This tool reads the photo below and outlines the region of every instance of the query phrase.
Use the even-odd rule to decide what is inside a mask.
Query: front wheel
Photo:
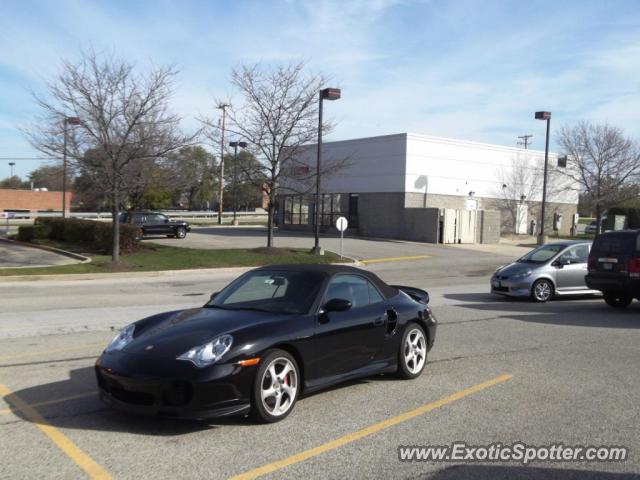
[[[604,292],[603,295],[605,302],[610,306],[616,308],[625,308],[630,305],[633,299],[632,295],[608,292]]]
[[[182,239],[186,237],[187,232],[185,228],[183,227],[178,227],[175,231],[175,238]]]
[[[285,418],[291,413],[298,396],[301,384],[298,365],[294,357],[285,351],[276,349],[269,352],[266,356],[262,358],[254,382],[252,398],[252,415],[256,420],[267,423],[277,422]]]
[[[546,279],[536,280],[532,287],[531,294],[532,299],[537,302],[546,302],[552,298],[554,293],[554,289],[553,284],[548,280]]]
[[[403,335],[398,354],[398,374],[401,378],[408,379],[412,379],[416,378],[421,374],[425,367],[427,359],[427,343],[425,334],[423,328],[415,323],[410,323],[405,330]]]

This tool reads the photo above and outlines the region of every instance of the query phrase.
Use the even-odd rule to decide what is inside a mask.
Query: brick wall
[[[60,211],[62,207],[62,192],[56,191],[39,191],[12,189],[0,189],[0,211],[9,210],[27,210],[31,211],[46,210]],[[71,192],[67,192],[66,202],[68,211],[72,196]]]

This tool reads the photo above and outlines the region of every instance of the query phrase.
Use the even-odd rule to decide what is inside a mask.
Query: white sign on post
[[[341,235],[340,240],[340,257],[342,260],[343,256],[343,235],[348,226],[348,222],[346,218],[341,216],[336,221],[336,228],[340,231]]]

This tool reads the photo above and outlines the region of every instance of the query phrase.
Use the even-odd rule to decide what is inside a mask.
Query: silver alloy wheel
[[[263,406],[270,415],[276,416],[280,416],[286,413],[292,406],[296,398],[298,386],[298,379],[295,367],[290,360],[285,357],[278,357],[271,362],[264,372],[261,384],[261,397]]]
[[[552,294],[552,290],[550,285],[548,281],[544,280],[536,283],[534,287],[534,294],[535,298],[539,301],[545,301],[549,300]]]
[[[176,237],[179,238],[184,238],[186,235],[186,231],[184,228],[180,227],[176,229]]]
[[[419,373],[425,365],[426,357],[426,341],[423,333],[419,328],[414,328],[406,336],[404,348],[404,359],[406,367],[412,375]]]

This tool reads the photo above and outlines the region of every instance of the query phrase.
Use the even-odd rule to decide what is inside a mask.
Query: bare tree
[[[112,58],[101,59],[97,54],[82,54],[76,64],[65,60],[59,75],[48,84],[48,97],[34,96],[42,112],[39,122],[25,131],[33,146],[47,155],[62,155],[64,144],[64,119],[68,116],[79,117],[80,125],[72,129],[67,146],[70,159],[75,162],[85,171],[100,179],[107,189],[113,218],[113,237],[112,262],[119,263],[119,229],[118,214],[127,186],[127,175],[134,166],[151,159],[158,159],[191,142],[194,136],[187,137],[179,133],[179,117],[168,110],[168,103],[172,94],[172,85],[177,72],[172,66],[153,69],[145,74],[137,74],[133,65],[123,60]],[[92,153],[84,156],[89,149]]]
[[[564,173],[579,186],[582,193],[590,199],[595,208],[598,234],[601,230],[601,219],[603,210],[623,201],[630,199],[629,195],[636,195],[634,186],[638,181],[640,174],[640,147],[637,142],[625,136],[621,129],[606,124],[597,125],[587,122],[582,122],[573,127],[564,126],[559,133],[559,143],[568,156],[568,165]]]
[[[529,161],[521,156],[514,156],[510,166],[500,169],[498,176],[501,184],[496,192],[498,209],[507,213],[508,220],[503,223],[503,229],[510,231],[515,234],[519,218],[518,217],[521,205],[534,200],[540,194],[541,190],[543,172]]]
[[[261,65],[242,66],[232,71],[231,80],[243,98],[243,102],[238,106],[232,104],[227,108],[228,132],[235,140],[248,142],[248,151],[254,155],[258,161],[255,171],[244,170],[245,174],[252,178],[264,178],[263,191],[269,196],[267,246],[273,247],[273,230],[276,201],[283,180],[292,170],[304,146],[316,140],[318,125],[318,96],[320,88],[324,86],[326,79],[320,75],[306,73],[304,63],[299,62],[273,67],[265,67]],[[213,121],[205,119],[206,124],[216,130],[217,126]],[[332,129],[332,124],[328,122],[322,127],[326,130]]]

